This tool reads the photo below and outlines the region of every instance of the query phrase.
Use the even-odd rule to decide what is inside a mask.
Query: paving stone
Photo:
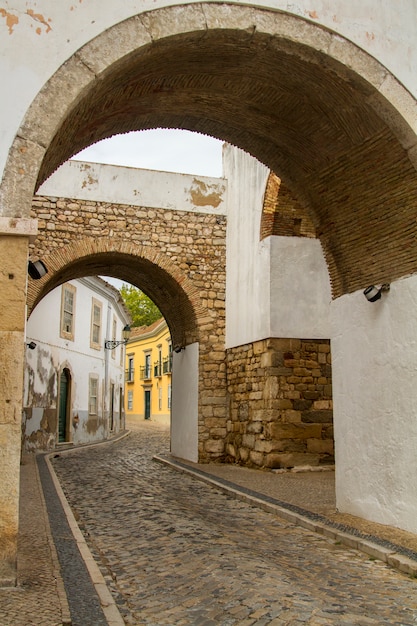
[[[118,442],[89,449],[80,449],[53,459],[53,464],[94,556],[109,581],[109,585],[127,624],[157,626],[182,624],[208,626],[212,624],[227,626],[255,623],[259,626],[307,624],[311,626],[361,624],[416,626],[417,620],[417,589],[415,580],[359,552],[340,546],[333,540],[292,525],[272,514],[226,495],[221,491],[151,460],[155,453],[168,454],[168,432],[153,423],[141,425],[128,437]]]
[[[69,614],[63,590],[59,590],[59,568],[47,522],[35,464],[34,456],[24,456],[22,465],[20,485],[22,497],[20,504],[20,524],[18,542],[18,587],[0,589],[0,626],[55,626],[69,623]],[[60,602],[64,601],[64,608]]]

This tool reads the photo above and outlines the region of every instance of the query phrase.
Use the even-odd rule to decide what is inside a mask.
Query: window
[[[127,409],[129,410],[133,410],[133,390],[128,390],[127,397]]]
[[[158,409],[161,410],[162,410],[162,388],[159,388],[158,393]]]
[[[74,340],[74,326],[75,304],[76,289],[72,284],[67,284],[62,286],[61,305],[60,328],[60,337],[70,340]]]
[[[147,380],[152,378],[152,373],[151,356],[151,352],[149,352],[144,354],[145,360],[145,365],[140,367],[140,379],[143,380]]]
[[[158,377],[162,376],[162,346],[158,346],[158,359],[154,364],[154,377]]]
[[[90,376],[89,381],[89,415],[97,415],[98,411],[98,378],[94,376]]]
[[[102,308],[102,303],[94,298],[92,300],[91,318],[90,341],[90,346],[95,349],[101,349],[101,330]]]
[[[163,372],[164,374],[168,374],[172,372],[172,345],[170,341],[168,344],[168,356],[163,359]]]
[[[129,354],[128,359],[128,366],[126,372],[126,381],[129,382],[133,382],[134,380],[134,356]]]

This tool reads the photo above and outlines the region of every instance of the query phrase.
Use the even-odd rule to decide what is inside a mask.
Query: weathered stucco
[[[133,207],[140,207],[172,209],[203,213],[225,214],[227,199],[227,180],[208,177],[197,177],[190,175],[156,171],[76,161],[67,161],[39,189],[38,194],[50,197],[63,197],[88,201],[123,204]]]
[[[62,287],[58,287],[46,295],[34,309],[27,322],[27,341],[33,341],[37,346],[32,350],[27,349],[24,381],[23,414],[23,444],[27,450],[46,450],[55,448],[59,443],[85,444],[103,440],[122,429],[124,424],[124,415],[121,390],[124,385],[124,346],[117,346],[114,352],[104,348],[104,342],[113,336],[113,323],[116,324],[116,338],[120,337],[124,326],[131,321],[121,301],[120,295],[113,287],[96,276],[70,282],[74,293],[74,326],[71,338],[63,335],[60,328],[62,293]],[[64,437],[59,438],[60,382],[64,372],[67,379],[67,391],[68,395]],[[101,313],[99,344],[93,344],[91,337],[92,301],[100,306]],[[97,415],[89,415],[89,376],[93,376],[98,379]],[[111,407],[114,411],[111,419]]]

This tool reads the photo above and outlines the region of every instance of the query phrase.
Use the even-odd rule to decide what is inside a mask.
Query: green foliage
[[[131,285],[123,284],[120,290],[121,295],[125,304],[131,315],[133,327],[148,326],[162,317],[162,315],[156,305],[139,289]]]

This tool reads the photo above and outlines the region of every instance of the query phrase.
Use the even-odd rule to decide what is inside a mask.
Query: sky
[[[197,175],[201,176],[222,177],[222,146],[223,142],[207,136],[182,130],[160,129],[134,132],[121,135],[117,135],[92,145],[76,155],[72,159],[98,163]],[[103,277],[111,284],[119,289],[124,282],[110,277]]]
[[[182,130],[162,129],[133,132],[103,140],[87,148],[72,158],[78,160],[140,168],[213,177],[222,177],[222,141],[200,134]]]

